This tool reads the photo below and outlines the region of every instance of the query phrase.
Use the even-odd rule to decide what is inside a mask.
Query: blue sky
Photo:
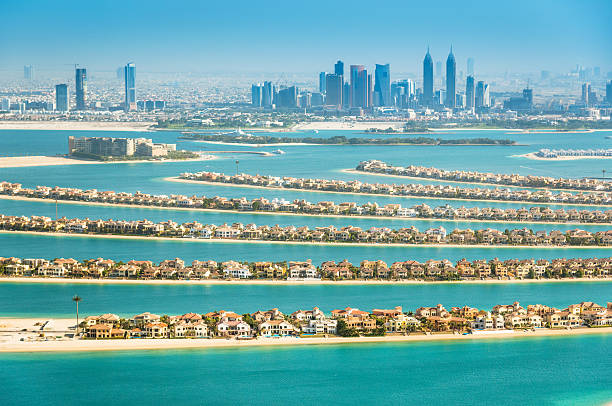
[[[69,1],[3,0],[0,15],[0,70],[20,69],[25,64],[33,64],[41,69],[58,70],[65,64],[79,63],[93,70],[112,70],[128,61],[134,61],[141,71],[251,72],[255,71],[288,72],[305,72],[332,69],[333,62],[340,57],[348,63],[390,63],[395,72],[414,72],[418,70],[428,43],[435,61],[445,58],[452,42],[460,71],[464,70],[467,56],[476,58],[476,71],[484,73],[496,71],[528,72],[543,69],[566,71],[577,64],[601,67],[604,73],[612,69],[612,0],[417,1],[290,1],[195,1],[123,0]]]

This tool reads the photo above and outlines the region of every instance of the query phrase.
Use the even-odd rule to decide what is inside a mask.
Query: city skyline
[[[136,3],[126,4],[124,12],[117,14],[115,8],[104,4],[86,5],[91,15],[87,20],[73,18],[79,3],[65,1],[51,7],[41,1],[33,5],[7,4],[4,8],[5,20],[0,29],[0,46],[3,50],[2,71],[20,70],[25,65],[32,65],[41,70],[59,69],[66,64],[78,63],[92,70],[110,70],[122,61],[131,60],[150,71],[177,72],[241,72],[274,71],[298,72],[325,70],[327,60],[359,61],[368,66],[382,62],[392,64],[396,72],[416,72],[428,43],[434,62],[443,62],[451,42],[457,52],[457,71],[467,71],[467,58],[475,58],[474,74],[502,71],[522,72],[546,70],[566,70],[576,65],[601,66],[604,72],[611,70],[612,62],[610,43],[612,30],[607,23],[612,15],[609,3],[593,0],[581,3],[544,1],[535,3],[495,5],[482,1],[459,5],[447,1],[443,6],[405,5],[393,2],[363,13],[358,6],[346,9],[341,5],[325,4],[325,14],[315,5],[280,5],[267,10],[271,23],[268,28],[249,16],[257,14],[259,6],[243,2],[236,10],[220,5],[202,5],[195,3],[177,10],[166,10],[153,4],[145,8]],[[58,36],[67,31],[62,47],[47,47],[41,36],[52,27]],[[364,24],[371,26],[371,32],[360,36],[360,41],[354,43],[348,40]],[[460,24],[457,15],[467,15],[480,23],[471,25]],[[88,31],[87,38],[67,34],[81,28]],[[405,20],[407,10],[412,15],[423,15],[431,18]],[[132,34],[147,31],[157,34],[153,40],[151,36]],[[207,24],[196,23],[197,16],[206,16]],[[135,14],[140,16],[128,25],[126,18]],[[92,29],[81,25],[103,21]],[[295,30],[300,25],[312,28],[305,30]],[[85,46],[98,43],[104,47]],[[8,45],[19,42],[19,47]]]

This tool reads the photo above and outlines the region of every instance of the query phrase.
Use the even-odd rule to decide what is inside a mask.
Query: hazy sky
[[[452,42],[460,71],[464,69],[468,55],[476,58],[476,72],[505,71],[524,72],[545,69],[565,72],[577,64],[602,67],[602,72],[612,71],[612,0],[547,0],[469,1],[424,0],[342,1],[325,0],[291,1],[236,1],[98,0],[92,1],[4,0],[0,10],[0,70],[20,70],[24,64],[32,64],[42,70],[57,70],[69,64],[79,63],[93,70],[112,70],[129,61],[134,61],[140,71],[251,72],[255,71],[296,72],[331,70],[336,59],[341,58],[348,64],[390,63],[394,72],[414,72],[418,70],[428,43],[435,61],[445,58]]]

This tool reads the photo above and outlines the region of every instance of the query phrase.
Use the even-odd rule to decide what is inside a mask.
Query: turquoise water
[[[601,404],[612,399],[612,336],[586,336],[582,337],[540,338],[465,342],[362,344],[297,347],[90,353],[48,354],[0,354],[4,404],[27,405],[41,402],[48,405],[167,404],[240,404],[263,405],[302,404],[343,404],[500,405],[580,406]]]
[[[291,403],[468,405],[479,404],[593,405],[612,400],[611,337],[596,336],[517,340],[493,340],[459,343],[429,343],[210,350],[51,354],[0,354],[2,404],[98,404],[121,403],[144,404],[283,404]],[[366,202],[463,206],[520,207],[524,204],[399,198],[242,188],[168,182],[163,179],[183,172],[210,171],[234,173],[239,159],[239,172],[268,175],[361,180],[366,182],[409,183],[413,180],[341,172],[365,159],[379,159],[397,165],[423,165],[441,168],[568,177],[599,176],[603,168],[612,173],[609,159],[549,162],[515,157],[542,148],[609,148],[612,141],[605,138],[609,131],[589,134],[508,134],[504,131],[450,131],[434,135],[443,138],[510,138],[527,145],[514,147],[326,146],[282,146],[286,154],[267,157],[237,153],[222,155],[217,161],[193,162],[56,166],[0,169],[0,180],[22,183],[26,188],[41,185],[160,194],[177,194],[257,198],[274,198]],[[524,304],[541,303],[561,307],[587,299],[602,303],[612,300],[612,282],[580,283],[358,286],[184,285],[0,284],[0,316],[72,317],[73,305],[70,298],[76,293],[83,297],[80,307],[83,314],[117,313],[125,317],[144,311],[174,314],[223,308],[241,312],[277,307],[285,312],[317,305],[326,311],[348,305],[365,309],[402,305],[407,309],[440,303],[448,306],[468,304],[482,308],[518,300]],[[203,243],[183,240],[171,241],[103,239],[79,237],[23,235],[0,233],[0,256],[141,259],[160,261],[167,258],[231,260],[344,260],[382,259],[388,262],[411,259],[422,261],[432,258],[459,259],[589,257],[610,256],[610,249],[449,248]],[[162,220],[266,224],[387,226],[427,228],[442,225],[446,228],[513,228],[518,225],[509,224],[281,216],[85,206],[59,204],[59,216],[71,217]],[[66,154],[68,135],[83,136],[150,137],[157,142],[177,142],[180,149],[211,151],[226,150],[247,151],[255,147],[216,145],[177,140],[178,133],[1,130],[0,135],[0,156]],[[56,216],[54,204],[0,200],[0,214]],[[607,226],[587,225],[564,226],[523,224],[537,230],[580,228],[598,231]],[[365,136],[345,131],[321,131],[318,136]],[[277,145],[257,149],[271,152]]]
[[[232,310],[241,314],[277,307],[287,313],[316,306],[327,312],[336,308],[357,307],[368,311],[374,308],[390,308],[400,305],[407,311],[423,306],[434,306],[439,303],[447,307],[468,305],[489,310],[496,304],[507,304],[519,300],[523,305],[540,303],[564,309],[570,304],[588,300],[604,305],[612,299],[612,282],[579,282],[575,283],[502,284],[382,285],[186,285],[76,284],[0,283],[0,315],[30,317],[38,316],[55,317],[74,317],[74,305],[70,299],[76,293],[84,299],[79,306],[82,315],[95,315],[109,312],[128,317],[146,311],[170,315],[191,312],[205,312],[224,309]]]

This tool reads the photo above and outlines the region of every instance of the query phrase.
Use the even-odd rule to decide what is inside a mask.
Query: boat
[[[316,134],[320,133],[318,132],[320,131],[316,129],[315,128],[312,132]]]
[[[276,154],[281,155],[286,153],[283,150],[279,149],[272,151],[275,155]]]
[[[238,129],[230,132],[222,133],[219,135],[236,136],[252,136],[252,134],[246,133],[239,128]]]

